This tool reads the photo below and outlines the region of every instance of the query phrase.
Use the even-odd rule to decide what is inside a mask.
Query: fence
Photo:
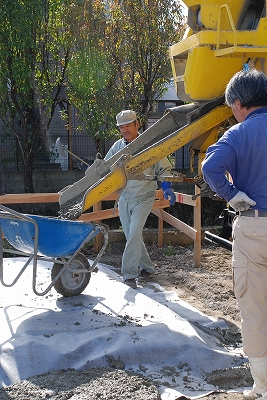
[[[60,130],[52,134],[49,133],[48,141],[45,147],[38,155],[35,159],[34,166],[34,170],[53,170],[57,169],[64,170],[87,170],[87,164],[91,165],[95,159],[96,153],[96,149],[94,141],[90,136],[76,132],[75,133],[72,138],[72,143],[71,152],[78,156],[80,158],[85,161],[86,164],[84,164],[73,156],[66,153],[66,157],[61,157],[55,148],[55,143],[57,138],[60,137],[62,145],[68,149],[69,147],[69,136],[67,130],[60,132]],[[23,170],[23,164],[18,142],[15,137],[6,137],[2,136],[1,143],[1,160],[3,171],[15,171],[19,172]],[[115,140],[108,140],[103,145],[102,151],[104,155]]]
[[[176,197],[176,201],[182,204],[186,204],[192,206],[194,210],[194,226],[192,227],[167,213],[164,209],[169,206],[169,201],[164,199],[162,189],[157,191],[156,192],[156,197],[152,211],[158,218],[158,244],[161,248],[163,244],[163,221],[165,221],[191,238],[194,242],[194,263],[196,267],[199,267],[201,262],[201,199],[199,195],[194,201],[191,196],[186,195],[182,193],[175,193]],[[37,194],[19,194],[0,196],[0,203],[4,204],[32,203],[59,202],[59,193],[39,193]],[[94,204],[93,212],[84,213],[80,216],[79,220],[86,222],[96,222],[115,217],[118,215],[118,211],[113,209],[102,210],[101,202]],[[95,243],[95,250],[100,251],[102,237],[99,234]],[[116,201],[117,195],[113,193],[102,201],[111,200]],[[196,194],[200,193],[199,187],[196,187]]]

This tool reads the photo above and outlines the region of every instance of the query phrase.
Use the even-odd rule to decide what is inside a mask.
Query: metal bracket
[[[214,200],[221,200],[221,198],[217,196],[217,194],[213,191],[211,189],[207,183],[206,183],[202,177],[197,177],[195,184],[201,191],[200,193],[192,196],[192,200],[196,200],[196,198],[200,196],[203,197],[208,197]]]

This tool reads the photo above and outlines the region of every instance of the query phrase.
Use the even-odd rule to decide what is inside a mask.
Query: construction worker
[[[143,237],[142,232],[148,216],[150,214],[155,198],[155,191],[157,188],[157,182],[150,180],[129,180],[126,186],[123,190],[119,198],[118,204],[119,216],[126,239],[126,243],[122,259],[122,275],[125,283],[132,288],[137,288],[136,279],[140,283],[147,281],[151,276],[154,270],[154,266],[143,241]],[[124,110],[116,115],[117,125],[120,131],[122,138],[115,142],[106,155],[105,159],[107,160],[138,137],[139,122],[135,112],[131,110]],[[144,171],[145,174],[154,176],[162,174],[170,171],[171,165],[167,158],[166,158]],[[171,205],[175,204],[176,198],[171,186],[171,182],[162,182],[162,187],[164,191],[164,195],[166,199],[170,198]]]
[[[225,94],[226,104],[232,108],[234,116],[239,123],[229,128],[216,144],[209,147],[202,165],[203,178],[220,197],[225,199],[237,213],[233,223],[232,235],[233,239],[232,260],[234,289],[240,312],[244,354],[248,356],[251,372],[254,382],[253,389],[242,392],[246,400],[254,400],[259,397],[263,400],[267,400],[267,236],[267,159],[266,155],[267,145],[267,78],[263,73],[255,69],[250,69],[246,64],[244,70],[235,74],[227,85]],[[226,177],[226,170],[231,175],[231,183]]]

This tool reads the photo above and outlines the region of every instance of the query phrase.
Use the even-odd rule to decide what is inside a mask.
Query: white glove
[[[236,211],[243,211],[247,210],[252,206],[256,205],[256,202],[254,201],[246,195],[246,193],[239,191],[229,202],[230,206]]]

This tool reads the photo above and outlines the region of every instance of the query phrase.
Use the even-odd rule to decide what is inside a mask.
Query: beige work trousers
[[[241,316],[243,346],[244,352],[248,357],[258,358],[263,357],[267,354],[267,217],[261,217],[257,218],[253,217],[237,216],[234,221],[233,226],[233,247],[232,258],[233,274],[234,290],[237,300]]]

